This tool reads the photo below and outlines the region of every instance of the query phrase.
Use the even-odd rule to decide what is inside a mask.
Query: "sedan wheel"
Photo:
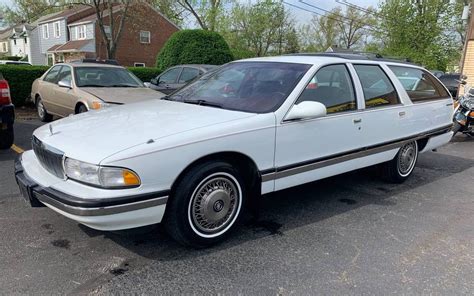
[[[42,122],[50,122],[52,119],[52,115],[49,114],[46,109],[41,98],[39,96],[36,102],[37,113],[39,117]]]
[[[175,186],[167,206],[164,220],[167,231],[177,241],[185,245],[200,248],[212,245],[222,240],[232,229],[241,215],[246,193],[246,187],[238,170],[228,163],[219,161],[213,162],[209,161],[196,166],[188,171]]]
[[[88,111],[87,107],[84,105],[80,105],[78,109],[77,115],[78,114],[83,113]]]

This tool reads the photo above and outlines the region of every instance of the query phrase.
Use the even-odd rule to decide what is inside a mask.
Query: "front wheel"
[[[42,97],[38,97],[36,103],[37,113],[39,117],[42,122],[48,122],[52,121],[53,118],[51,114],[48,113],[45,107],[41,98]]]
[[[401,183],[405,181],[410,176],[414,169],[417,161],[418,155],[418,146],[416,141],[413,141],[402,146],[396,155],[394,159],[390,161],[383,164],[382,167],[384,171],[384,177],[389,181],[395,183]]]
[[[165,226],[169,234],[176,240],[184,245],[199,248],[210,246],[222,240],[232,229],[240,217],[246,194],[246,187],[238,170],[226,162],[206,162],[189,170],[176,186],[166,210],[165,221]]]

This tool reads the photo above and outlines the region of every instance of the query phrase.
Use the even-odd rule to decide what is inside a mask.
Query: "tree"
[[[129,10],[132,5],[139,5],[139,0],[84,0],[79,2],[75,1],[72,4],[82,4],[94,8],[98,23],[102,38],[106,47],[108,59],[115,59],[117,49],[121,39],[127,19],[129,19]],[[139,17],[137,14],[135,17]]]
[[[40,17],[44,15],[58,11],[64,7],[67,1],[63,0],[14,0],[11,5],[2,5],[1,8],[4,17],[7,22],[12,25],[25,22],[26,23],[30,23],[36,20]]]
[[[264,56],[270,53],[275,53],[279,54],[284,53],[288,50],[293,52],[299,48],[298,42],[296,36],[296,30],[288,10],[286,10],[281,1],[265,0],[254,4],[250,3],[245,4],[237,3],[233,6],[229,14],[225,16],[220,28],[220,32],[229,44],[231,48],[240,50],[251,51],[256,56]]]
[[[222,11],[222,5],[231,1],[226,0],[177,0],[176,3],[191,14],[196,20],[198,24],[202,29],[206,30],[215,31],[217,27],[217,23],[219,18],[219,15]]]
[[[359,10],[354,7],[349,6],[344,12],[339,6],[324,15],[314,15],[309,25],[303,25],[300,29],[300,36],[305,36],[305,50],[310,50],[323,51],[334,45],[345,49],[360,48],[364,36],[370,35],[375,22],[373,14],[373,9],[369,8],[365,11]]]
[[[456,46],[456,40],[452,30],[455,26],[453,16],[453,6],[448,1],[442,0],[415,0],[411,1],[387,0],[381,4],[379,16],[380,18],[379,26],[383,33],[377,34],[377,38],[381,40],[384,46],[382,50],[382,54],[408,58],[423,65],[428,68],[444,70],[448,64],[459,51],[459,47]]]
[[[149,3],[152,5],[157,9],[165,16],[175,24],[179,26],[181,26],[183,23],[185,16],[185,12],[186,10],[174,0],[154,0]]]

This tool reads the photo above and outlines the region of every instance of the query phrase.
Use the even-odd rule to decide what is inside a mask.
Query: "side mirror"
[[[58,82],[58,86],[71,89],[72,87],[71,81],[66,80],[62,80]]]
[[[305,101],[293,106],[290,111],[286,116],[285,120],[297,120],[311,118],[317,118],[326,116],[327,112],[325,105],[319,102],[311,101]]]
[[[150,88],[151,84],[151,82],[145,82],[143,83],[145,87]]]
[[[462,80],[466,80],[469,78],[465,75],[461,75],[460,79]]]
[[[151,79],[150,83],[156,85],[158,84],[158,78],[156,77],[152,79]]]

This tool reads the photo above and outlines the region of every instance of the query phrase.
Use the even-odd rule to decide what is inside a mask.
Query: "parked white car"
[[[26,151],[15,163],[17,181],[24,196],[33,206],[45,205],[68,218],[98,230],[119,230],[163,222],[171,235],[182,244],[200,247],[215,243],[227,235],[241,215],[245,205],[260,195],[373,165],[382,164],[385,176],[392,181],[401,182],[408,178],[414,169],[419,153],[432,150],[448,142],[452,135],[453,101],[445,87],[430,73],[415,65],[391,61],[372,60],[356,55],[314,54],[249,59],[230,63],[213,73],[207,74],[169,97],[130,104],[69,117],[38,128],[33,135],[33,151]],[[405,90],[398,77],[418,77],[417,88]]]

